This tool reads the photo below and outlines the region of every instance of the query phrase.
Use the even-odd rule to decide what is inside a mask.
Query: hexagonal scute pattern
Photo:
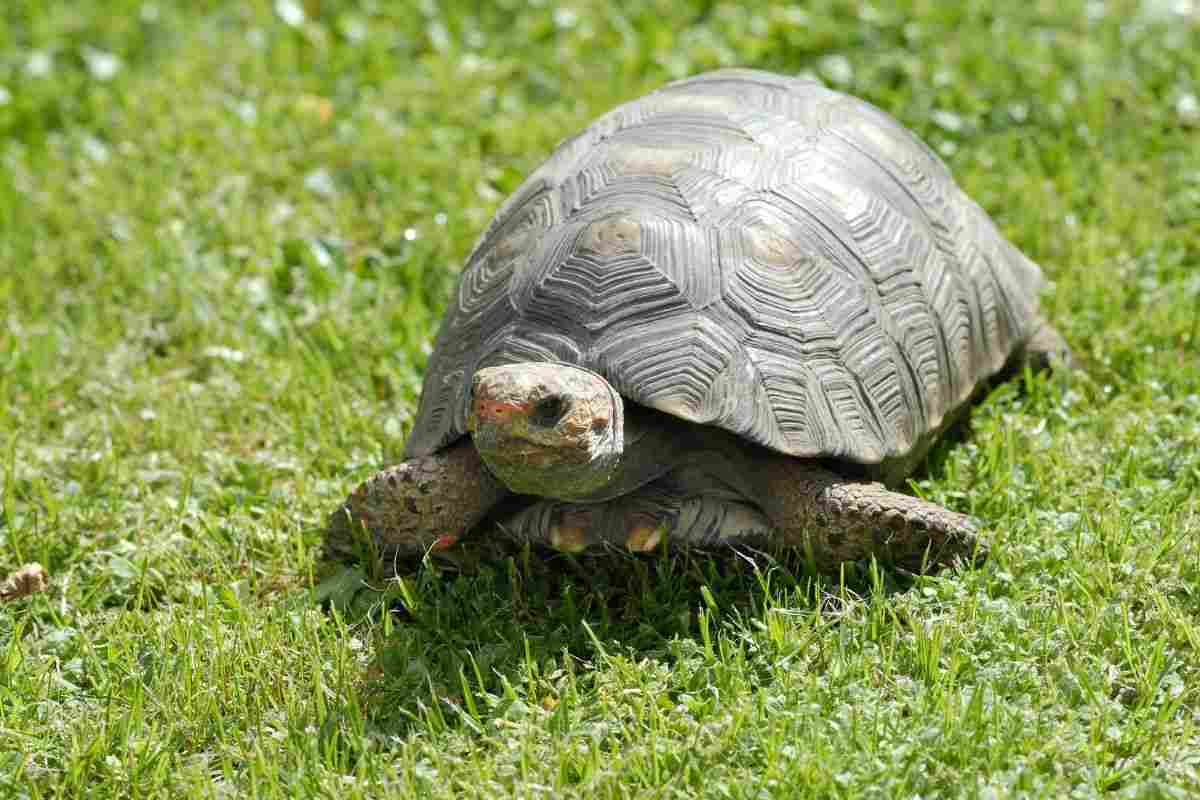
[[[1003,238],[987,216],[960,190],[938,157],[891,117],[866,103],[811,82],[750,70],[721,70],[674,83],[613,110],[561,146],[504,204],[471,254],[435,345],[407,457],[427,454],[463,435],[471,375],[480,365],[561,359],[602,373],[627,399],[694,422],[719,426],[776,450],[800,457],[834,457],[872,465],[903,456],[968,398],[979,382],[997,371],[1032,331],[1041,279],[1040,269]]]

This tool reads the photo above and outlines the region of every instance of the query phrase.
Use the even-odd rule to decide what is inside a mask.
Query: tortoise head
[[[621,459],[624,442],[623,405],[620,395],[602,376],[576,366],[560,363],[527,362],[480,369],[473,376],[471,404],[467,425],[476,448],[489,469],[514,492],[570,500],[584,499],[609,483]]]

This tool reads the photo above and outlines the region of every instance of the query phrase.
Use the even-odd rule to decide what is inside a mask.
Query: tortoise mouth
[[[552,363],[524,363],[480,369],[473,378],[471,408],[467,423],[477,449],[489,469],[514,492],[564,499],[579,499],[600,490],[611,480],[623,450],[623,418],[621,398],[610,384],[597,374],[573,365]]]

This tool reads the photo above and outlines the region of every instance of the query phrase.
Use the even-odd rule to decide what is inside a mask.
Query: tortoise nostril
[[[568,404],[562,397],[555,395],[540,400],[534,407],[529,416],[529,422],[535,426],[546,427],[555,427],[566,412]]]

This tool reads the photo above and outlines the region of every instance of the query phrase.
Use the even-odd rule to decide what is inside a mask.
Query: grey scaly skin
[[[802,549],[825,566],[872,556],[913,569],[927,569],[970,560],[986,552],[971,517],[887,488],[882,482],[845,477],[819,464],[772,452],[718,429],[693,425],[653,411],[625,407],[616,391],[595,373],[563,364],[527,363],[481,370],[473,380],[472,437],[436,453],[414,458],[380,472],[361,485],[332,516],[327,534],[330,551],[340,552],[356,526],[368,532],[385,558],[414,557],[454,545],[511,490],[547,497],[512,516],[505,527],[515,538],[574,552],[594,546],[619,546],[634,551],[653,551],[664,543],[710,545],[728,541],[770,541]],[[1036,368],[1066,362],[1070,357],[1060,336],[1044,323],[1015,361]]]

